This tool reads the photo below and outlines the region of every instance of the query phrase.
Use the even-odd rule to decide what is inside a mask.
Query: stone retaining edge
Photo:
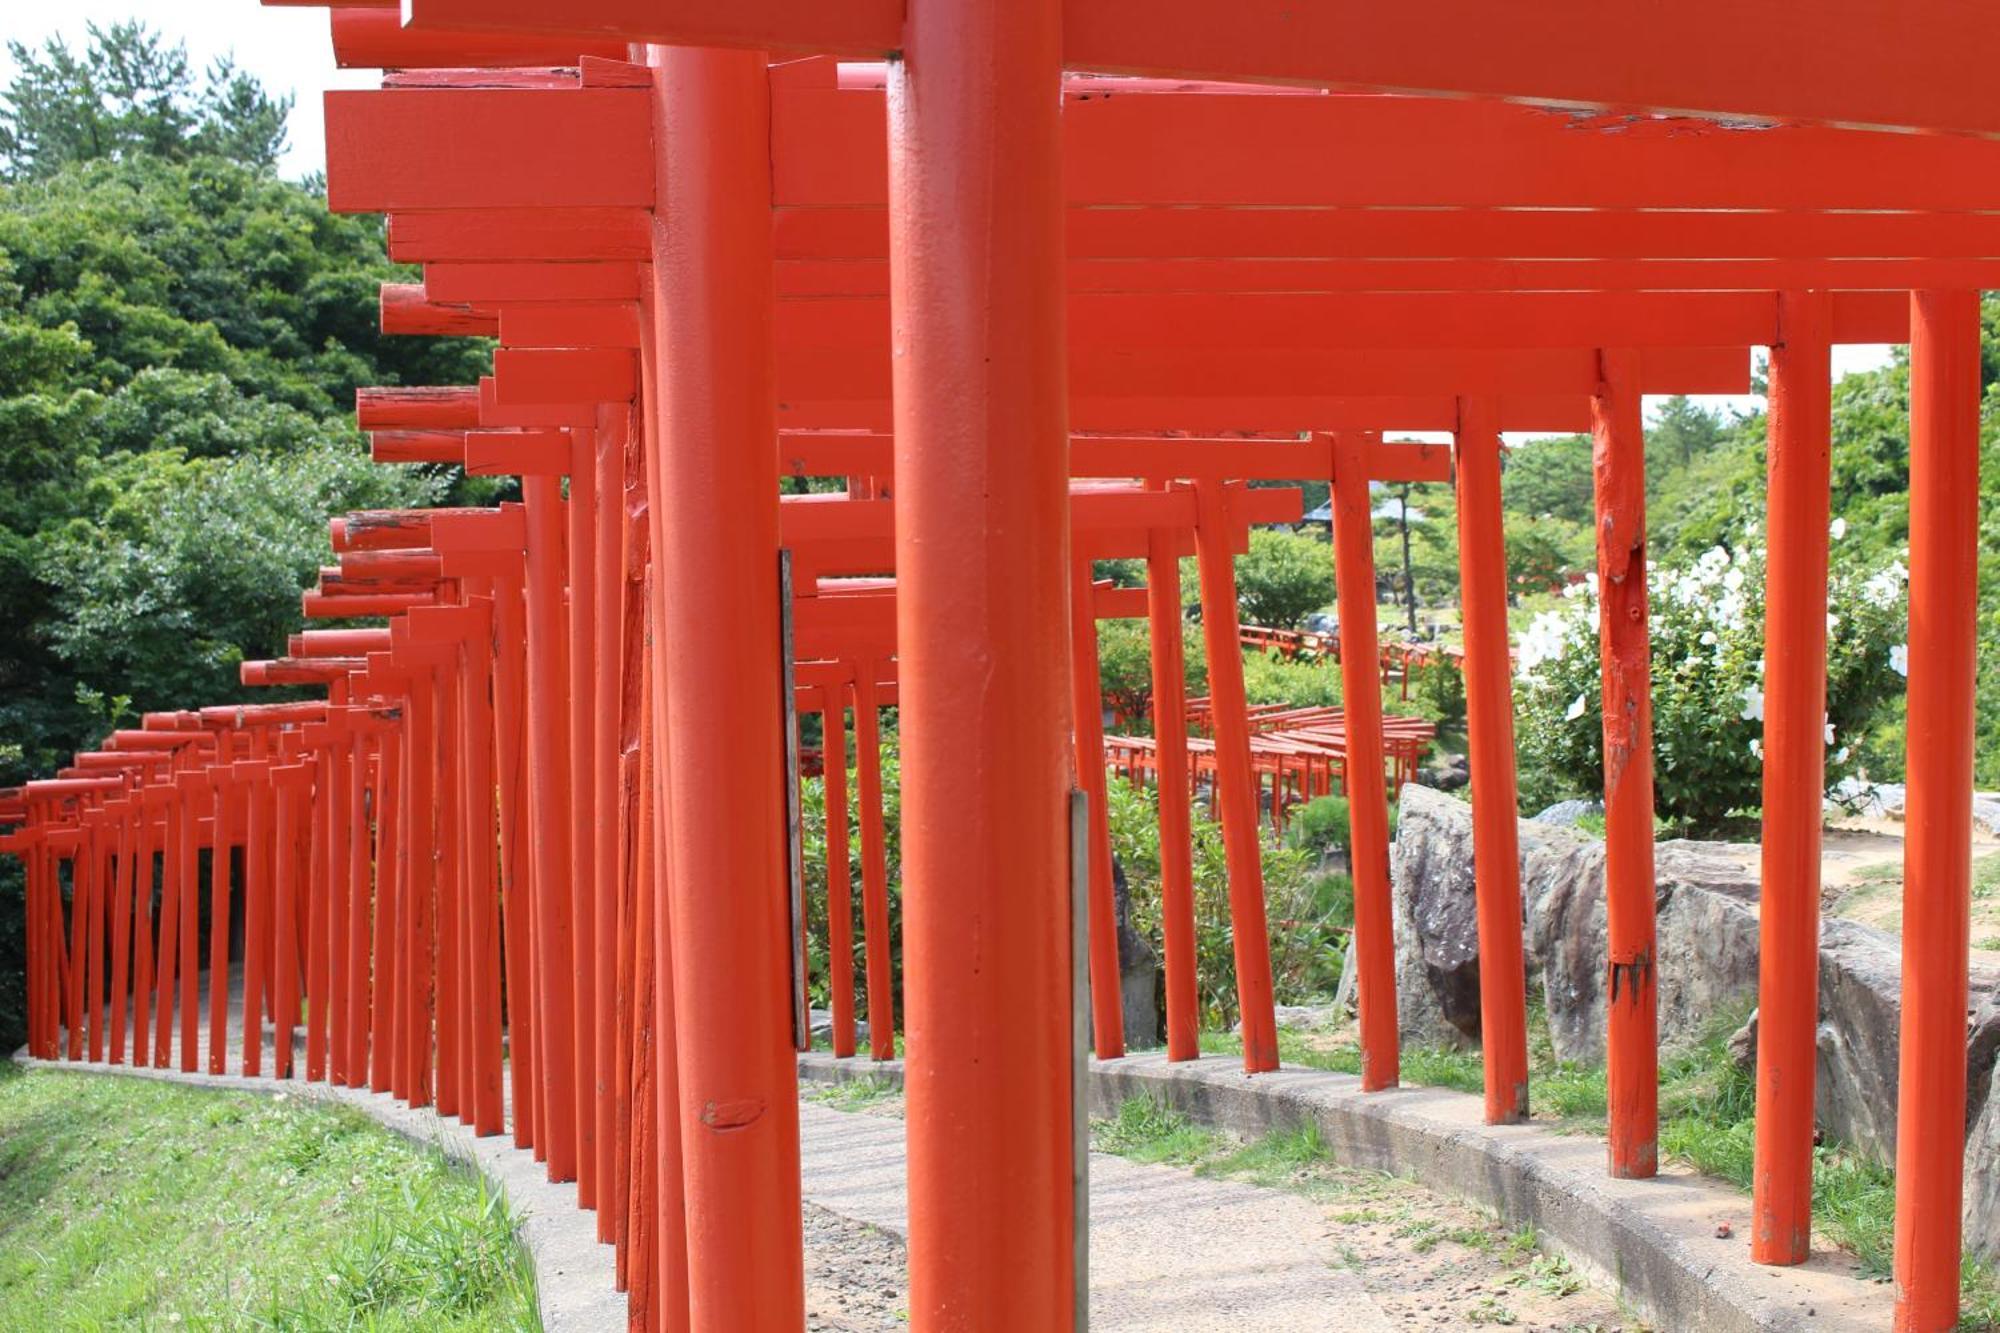
[[[442,1118],[432,1108],[411,1108],[384,1094],[322,1083],[185,1072],[119,1064],[39,1060],[21,1051],[13,1056],[14,1063],[27,1069],[80,1074],[108,1074],[215,1090],[287,1095],[305,1101],[354,1107],[384,1128],[420,1146],[437,1148],[451,1161],[477,1173],[502,1193],[520,1220],[519,1236],[535,1272],[537,1301],[545,1333],[620,1333],[627,1328],[627,1298],[617,1290],[614,1249],[597,1241],[595,1213],[578,1209],[575,1183],[551,1184],[530,1151],[515,1148],[510,1135],[479,1137],[453,1119]]]
[[[1091,1063],[1091,1110],[1106,1116],[1130,1096],[1147,1095],[1203,1124],[1254,1136],[1316,1122],[1338,1162],[1393,1173],[1536,1228],[1540,1243],[1619,1295],[1640,1316],[1663,1330],[1828,1333],[1886,1329],[1891,1322],[1892,1294],[1888,1284],[1857,1279],[1846,1261],[1822,1254],[1801,1268],[1780,1269],[1752,1264],[1747,1257],[1751,1215],[1748,1198],[1725,1184],[1674,1171],[1648,1182],[1607,1178],[1600,1138],[1565,1135],[1535,1125],[1485,1126],[1480,1098],[1447,1090],[1407,1089],[1364,1095],[1355,1076],[1290,1067],[1249,1078],[1229,1056],[1171,1065],[1158,1053]],[[835,1083],[877,1078],[902,1085],[903,1064],[809,1053],[798,1057],[801,1079]],[[1717,1221],[1731,1221],[1731,1239],[1715,1237]]]

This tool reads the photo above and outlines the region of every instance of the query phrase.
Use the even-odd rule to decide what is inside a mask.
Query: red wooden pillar
[[[134,934],[133,1032],[132,1064],[143,1068],[149,1063],[150,1051],[151,998],[154,985],[154,860],[158,839],[158,823],[150,788],[142,787],[133,795],[138,804],[135,847],[136,867]]]
[[[1907,800],[1899,1086],[1895,1269],[1897,1300],[1895,1327],[1902,1333],[1940,1333],[1958,1327],[1966,1092],[1965,1032],[1969,934],[1980,498],[1981,323],[1979,293],[1953,290],[1912,293],[1910,365],[1911,406],[1910,621],[1908,648]]]
[[[84,842],[79,864],[86,868],[78,882],[81,892],[77,900],[77,923],[81,924],[84,943],[84,1022],[89,1060],[94,1063],[103,1061],[107,994],[105,967],[108,955],[105,924],[105,909],[109,875],[108,816],[101,807],[83,814]]]
[[[194,1073],[202,1026],[200,1011],[200,970],[202,966],[202,942],[200,936],[200,805],[208,790],[208,775],[199,770],[180,775],[180,902],[180,1072]]]
[[[1199,1053],[1198,953],[1191,859],[1191,792],[1187,747],[1185,668],[1179,556],[1169,533],[1157,527],[1149,532],[1147,566],[1148,619],[1159,836],[1168,1060],[1194,1060]]]
[[[242,1069],[247,1077],[262,1077],[263,1009],[262,998],[266,981],[261,940],[268,927],[267,913],[270,894],[265,851],[271,837],[270,764],[265,760],[248,760],[235,765],[235,774],[248,796],[244,846],[245,937]]]
[[[691,1328],[739,1333],[797,1329],[803,1320],[798,1118],[789,980],[791,931],[785,879],[774,345],[775,280],[771,228],[769,77],[762,52],[655,47],[657,113],[653,291],[657,471],[647,489],[659,512],[655,630],[665,672],[665,802],[669,872],[680,889],[668,895],[676,1011],[691,1017],[677,1044]]]
[[[1208,664],[1216,783],[1223,832],[1246,1073],[1275,1070],[1279,1064],[1266,912],[1263,894],[1258,782],[1252,764],[1244,681],[1230,509],[1232,490],[1215,482],[1196,482],[1198,517],[1195,534],[1202,599],[1202,626]]]
[[[530,859],[525,851],[527,807],[524,722],[526,625],[521,580],[515,575],[496,578],[492,649],[495,661],[494,686],[496,735],[499,865],[503,920],[507,1032],[514,1140],[518,1147],[531,1147],[537,1142],[536,1095],[535,1003],[532,976],[532,901]]]
[[[438,766],[436,843],[438,854],[432,924],[422,937],[427,942],[419,960],[429,975],[428,985],[435,1031],[435,1104],[440,1116],[456,1116],[469,1124],[471,1103],[461,1062],[464,1052],[462,923],[465,895],[465,815],[463,693],[456,653],[446,643],[433,642],[422,656],[435,690]]]
[[[1349,806],[1355,925],[1353,934],[1364,1091],[1374,1091],[1398,1086],[1400,1066],[1392,908],[1388,867],[1389,850],[1374,556],[1373,505],[1369,487],[1368,452],[1380,442],[1374,433],[1348,432],[1334,435],[1331,495],[1343,713],[1347,753],[1345,790]]]
[[[495,876],[494,712],[492,702],[492,642],[494,609],[490,596],[468,597],[469,633],[457,646],[465,681],[462,744],[466,817],[464,874],[465,956],[462,960],[469,999],[466,1030],[461,1034],[469,1076],[465,1099],[476,1134],[483,1136],[505,1131],[501,1036],[498,903]]]
[[[1608,999],[1607,1071],[1609,1171],[1614,1177],[1647,1178],[1656,1174],[1658,1060],[1650,656],[1645,510],[1645,447],[1638,356],[1627,350],[1601,353],[1601,381],[1592,401],[1600,617],[1608,940],[1606,988]]]
[[[1818,1001],[1817,980],[1824,752],[1830,441],[1830,301],[1824,292],[1780,293],[1780,344],[1771,348],[1769,386],[1764,758],[1757,1099],[1752,1249],[1756,1262],[1798,1264],[1809,1255]]]
[[[620,707],[622,700],[625,494],[624,459],[631,408],[620,403],[601,409],[592,464],[595,501],[591,554],[596,602],[593,622],[590,767],[594,823],[590,827],[594,936],[586,942],[592,959],[593,992],[592,1035],[594,1040],[592,1109],[596,1119],[599,1241],[612,1241],[622,1205],[612,1191],[617,1168],[616,1099],[612,1085],[618,1047],[619,1020],[616,991],[618,940],[618,865],[621,753]]]
[[[354,734],[348,773],[348,802],[352,824],[348,847],[348,881],[350,886],[346,921],[341,931],[346,952],[345,974],[349,985],[346,1012],[346,1085],[366,1086],[369,1077],[368,1056],[372,978],[370,972],[371,913],[374,897],[373,883],[375,811],[371,809],[369,779],[374,728],[364,726]],[[356,715],[356,723],[365,724],[365,715]]]
[[[442,839],[439,815],[441,785],[438,780],[439,708],[433,673],[426,667],[411,672],[407,704],[409,820],[406,827],[410,844],[409,911],[406,924],[409,970],[402,983],[408,1002],[403,1013],[405,1077],[413,1107],[433,1104],[433,1040],[436,993],[434,987],[435,939],[435,900],[440,882],[438,854]]]
[[[111,907],[110,1024],[109,1059],[112,1064],[124,1064],[128,1013],[129,963],[133,933],[133,911],[136,886],[136,851],[138,812],[137,791],[131,791],[111,807],[115,811],[116,851],[114,890]]]
[[[306,919],[306,1081],[320,1081],[326,1076],[329,966],[328,910],[333,779],[333,743],[330,725],[320,730],[321,740],[312,765],[313,779],[309,797],[306,838],[308,856],[305,891],[302,896]]]
[[[329,756],[328,838],[324,849],[328,858],[325,902],[327,1079],[334,1084],[348,1083],[348,929],[350,896],[357,891],[352,874],[351,845],[357,836],[350,774],[355,762],[355,739],[345,706],[330,711],[331,738]]]
[[[158,926],[155,975],[156,1007],[153,1067],[163,1069],[169,1066],[175,1009],[177,949],[182,883],[182,804],[186,799],[174,774],[165,776],[160,797],[162,810],[161,903]],[[53,885],[53,862],[45,862],[45,895]]]
[[[910,0],[901,61],[889,65],[888,112],[900,716],[902,720],[911,1317],[917,1328],[1066,1330],[1074,1327],[1076,1262],[1072,1205],[1069,731],[1065,599],[1069,578],[1060,101],[1061,20],[1057,0]]]
[[[1487,1123],[1512,1123],[1528,1114],[1525,972],[1517,826],[1518,812],[1512,716],[1512,672],[1507,619],[1506,559],[1501,525],[1500,442],[1494,405],[1487,399],[1460,399],[1460,423],[1456,437],[1457,509],[1473,817],[1486,1111]]]
[[[864,951],[871,1057],[879,1061],[893,1058],[896,1026],[892,962],[893,954],[887,884],[885,812],[882,783],[878,704],[875,692],[877,668],[873,660],[861,659],[856,664],[854,712],[857,760],[857,809],[862,854]]]
[[[1089,811],[1088,955],[1094,1051],[1099,1059],[1119,1058],[1124,1054],[1122,999],[1103,746],[1102,707],[1092,567],[1089,556],[1074,551],[1070,595],[1070,655],[1072,687],[1073,735],[1078,786],[1086,795]]]
[[[569,753],[565,736],[567,675],[562,598],[562,503],[558,477],[534,474],[521,480],[526,517],[526,597],[529,811],[536,920],[536,1059],[544,1088],[537,1104],[536,1151],[546,1153],[548,1177],[555,1182],[575,1179],[577,1169],[572,946],[572,922],[564,887],[570,864]]]
[[[829,969],[832,1051],[837,1058],[854,1056],[856,1043],[849,819],[849,805],[846,780],[846,686],[836,685],[822,690],[823,756]]]
[[[369,1088],[376,1092],[391,1092],[394,1086],[395,1024],[398,1007],[399,975],[396,965],[397,922],[403,909],[402,867],[405,862],[402,789],[403,728],[400,720],[382,730],[374,799],[377,833],[375,865],[375,897],[372,930],[372,987],[369,1030]]]
[[[275,994],[274,1033],[274,1077],[294,1077],[293,1042],[298,1019],[301,982],[298,945],[298,925],[302,887],[299,850],[310,793],[311,767],[305,764],[286,764],[273,769],[272,778],[277,792],[273,822],[275,847],[273,884],[275,951],[273,974]]]
[[[593,427],[572,430],[566,520],[568,599],[568,727],[571,827],[567,889],[573,930],[571,964],[575,984],[573,1030],[576,1075],[572,1092],[576,1120],[578,1201],[581,1208],[597,1208],[599,1169],[602,1161],[598,1136],[598,1107],[602,1097],[596,1067],[597,998],[595,828],[603,813],[597,804],[593,742],[595,721],[597,588],[594,548],[599,504],[596,481],[597,430]]]
[[[212,770],[214,831],[211,864],[209,967],[209,1043],[205,1068],[213,1075],[226,1071],[230,958],[229,951],[233,868],[231,851],[237,837],[234,780],[227,757],[226,736],[222,757]]]

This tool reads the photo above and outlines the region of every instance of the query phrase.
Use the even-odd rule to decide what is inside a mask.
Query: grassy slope
[[[209,1092],[138,1080],[19,1070],[0,1062],[0,1333],[115,1327],[436,1330],[539,1329],[530,1271],[504,1202],[440,1155],[384,1132],[355,1111],[249,1094]]]

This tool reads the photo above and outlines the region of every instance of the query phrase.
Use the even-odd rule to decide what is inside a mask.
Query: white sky
[[[143,18],[169,39],[184,40],[197,65],[232,52],[239,66],[254,73],[273,93],[292,92],[296,102],[289,124],[289,147],[281,169],[294,178],[319,170],[324,163],[321,93],[330,88],[376,87],[380,76],[374,71],[339,71],[333,66],[326,10],[318,8],[267,8],[251,0],[41,0],[9,0],[0,14],[0,82],[11,76],[13,64],[4,51],[5,41],[18,40],[37,48],[50,36],[61,35],[76,49],[87,42],[86,24]],[[1836,346],[1833,361],[1834,377],[1888,363],[1887,345]],[[1713,410],[1745,411],[1762,406],[1762,399],[1746,396],[1703,396],[1696,399]]]

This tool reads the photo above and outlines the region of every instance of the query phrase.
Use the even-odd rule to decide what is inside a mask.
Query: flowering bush
[[[1747,542],[1734,552],[1717,545],[1686,566],[1649,568],[1656,813],[1670,823],[1690,830],[1713,830],[1735,811],[1754,811],[1761,805],[1763,724],[1765,551]],[[1601,687],[1598,642],[1598,589],[1595,574],[1566,591],[1564,605],[1537,616],[1517,640],[1516,709],[1523,809],[1536,809],[1563,798],[1598,794],[1602,788]],[[1836,519],[1829,586],[1826,784],[1830,787],[1860,764],[1862,740],[1900,697],[1904,688],[1907,572],[1898,561],[1872,570],[1840,557],[1844,523]]]

